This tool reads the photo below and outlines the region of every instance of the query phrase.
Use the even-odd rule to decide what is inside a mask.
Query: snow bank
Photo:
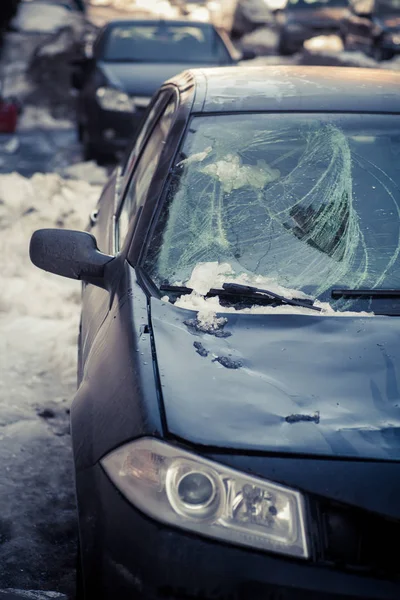
[[[400,57],[396,57],[391,60],[379,62],[359,51],[348,51],[344,50],[342,41],[337,35],[330,35],[326,36],[318,36],[310,39],[304,42],[304,50],[308,53],[322,58],[324,57],[337,60],[339,65],[359,67],[362,68],[379,68],[391,70],[400,70]]]
[[[79,180],[83,180],[91,184],[98,185],[104,185],[106,182],[108,177],[106,169],[97,165],[96,161],[90,161],[86,162],[78,163],[69,166],[63,169],[61,175],[66,178]]]
[[[0,540],[0,586],[29,590],[50,588],[72,596],[74,588],[74,566],[76,547],[76,519],[72,475],[73,471],[69,432],[69,406],[76,384],[76,346],[79,322],[81,286],[79,282],[44,273],[31,264],[28,253],[30,236],[38,228],[53,226],[83,229],[102,189],[81,180],[67,180],[56,174],[37,174],[29,179],[14,173],[0,176],[0,251],[5,258],[0,272],[0,463],[6,475],[0,479],[0,536],[7,535]],[[57,596],[31,591],[20,598],[40,600]]]
[[[328,51],[335,52],[340,52],[344,50],[343,43],[340,37],[335,35],[327,35],[323,36],[317,36],[309,39],[304,42],[304,48],[309,51],[312,52]]]
[[[7,175],[0,175],[0,252],[10,258],[3,264],[0,274],[0,312],[15,313],[45,318],[62,318],[76,317],[80,291],[78,283],[41,272],[30,263],[28,252],[30,235],[38,228],[55,226],[80,229],[86,226],[88,216],[100,193],[100,188],[83,181],[67,180],[55,174],[36,174],[30,180],[18,174],[14,173]]]
[[[278,40],[278,32],[268,27],[263,27],[241,37],[241,46],[246,49],[251,49],[261,54],[269,54],[277,52]]]
[[[55,119],[50,113],[48,109],[40,107],[27,105],[24,109],[18,123],[18,129],[19,131],[38,128],[45,129],[70,129],[74,128],[74,123],[66,119]]]
[[[23,2],[19,5],[18,13],[12,22],[12,26],[19,31],[30,32],[42,32],[51,33],[56,31],[63,27],[75,25],[79,17],[75,12],[70,11],[59,5],[46,3],[44,2],[36,1],[31,3]]]

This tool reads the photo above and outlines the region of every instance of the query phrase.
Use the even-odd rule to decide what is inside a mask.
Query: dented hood
[[[196,313],[153,299],[151,303],[151,320],[167,425],[170,433],[192,443],[225,448],[282,453],[400,460],[400,396],[399,387],[400,365],[400,318],[378,317],[331,317],[281,314],[271,315],[226,314],[227,322],[217,334],[225,337],[199,332],[189,324],[196,318]]]

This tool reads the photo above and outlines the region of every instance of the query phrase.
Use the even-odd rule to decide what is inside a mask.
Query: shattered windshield
[[[145,262],[146,270],[158,285],[189,281],[194,269],[203,263],[227,264],[231,276],[264,277],[282,286],[331,302],[331,288],[400,288],[400,126],[398,117],[387,115],[357,115],[235,114],[193,118],[170,180],[163,209],[153,234]],[[355,304],[354,300],[339,300],[336,305],[343,310]]]

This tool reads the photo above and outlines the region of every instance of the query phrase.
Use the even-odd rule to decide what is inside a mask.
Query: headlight
[[[102,109],[111,111],[130,112],[135,112],[135,105],[131,98],[126,93],[114,88],[105,87],[101,87],[97,89],[96,94],[97,99]]]
[[[400,33],[398,34],[391,34],[389,37],[390,41],[394,44],[396,45],[400,45]]]
[[[149,516],[159,521],[206,536],[253,548],[285,554],[306,559],[309,555],[305,526],[305,519],[302,495],[295,490],[255,477],[247,475],[160,441],[148,438],[144,438],[118,448],[102,459],[101,464],[112,481],[131,503]]]

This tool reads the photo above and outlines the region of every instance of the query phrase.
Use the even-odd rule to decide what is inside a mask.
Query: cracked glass
[[[400,125],[398,115],[301,115],[293,114],[242,114],[193,117],[171,176],[161,212],[153,232],[145,262],[146,270],[157,284],[188,281],[195,265],[204,262],[229,263],[236,274],[260,275],[274,278],[282,285],[331,302],[331,288],[400,288]],[[336,307],[344,309],[355,304],[354,300],[339,300]]]

